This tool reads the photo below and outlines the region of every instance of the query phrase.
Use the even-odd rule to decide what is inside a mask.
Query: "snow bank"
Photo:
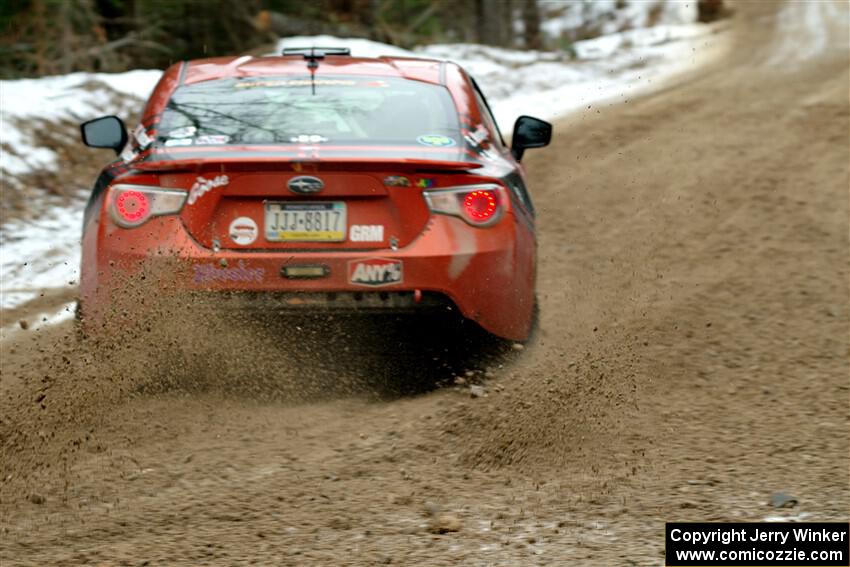
[[[80,258],[80,244],[83,200],[77,206],[46,208],[37,221],[29,222],[12,221],[4,223],[0,235],[0,282],[0,308],[11,308],[35,298],[44,289],[77,286]]]
[[[592,31],[603,36],[619,33],[623,31],[665,25],[691,24],[696,20],[696,0],[689,2],[680,0],[669,2],[646,0],[623,2],[619,0],[582,0],[567,2],[545,0],[540,2],[541,14],[541,31],[551,40],[560,40],[564,43],[572,42],[580,35]]]
[[[82,120],[118,111],[112,97],[116,94],[143,100],[149,95],[161,75],[161,70],[138,70],[120,74],[84,73],[74,73],[69,75],[7,81],[0,81],[0,140],[27,154],[31,163],[43,167],[55,167],[55,154],[47,148],[33,147],[28,140],[12,123],[15,118],[25,119],[30,117],[51,118],[69,117]],[[0,169],[13,174],[19,174],[27,170],[27,164],[4,151],[0,156]]]
[[[503,134],[509,134],[517,117],[525,113],[551,120],[580,108],[614,99],[626,99],[658,83],[692,63],[694,46],[710,32],[710,28],[693,24],[685,26],[662,26],[619,33],[573,44],[575,59],[564,53],[516,51],[468,44],[430,46],[417,51],[420,55],[455,60],[474,76],[488,98]]]
[[[469,44],[429,45],[411,51],[373,41],[326,36],[292,37],[279,41],[276,53],[288,46],[348,46],[355,56],[414,56],[455,60],[474,75],[489,99],[503,133],[509,134],[516,117],[524,113],[552,119],[571,111],[608,100],[623,99],[662,81],[683,68],[693,64],[695,47],[705,41],[712,28],[696,24],[670,25],[621,31],[591,40],[572,43],[572,52],[527,52]],[[75,74],[26,80],[0,81],[0,141],[24,149],[42,167],[57,167],[57,156],[48,148],[27,147],[27,138],[14,127],[13,118],[66,116],[81,121],[105,114],[117,113],[115,94],[141,100],[145,99],[160,77],[161,71],[134,71],[120,74]],[[45,207],[39,220],[31,223],[5,222],[0,227],[0,308],[12,308],[36,296],[41,289],[73,285],[77,281],[81,214],[88,188],[81,188],[81,201],[70,207],[46,207],[44,202],[32,205]],[[16,174],[21,173],[26,164],[3,152],[0,156],[0,170]],[[548,34],[567,28],[563,21],[558,29],[550,20]]]
[[[0,152],[0,170],[5,190],[9,190],[12,180],[7,176],[24,173],[31,167],[55,169],[61,166],[55,153],[49,148],[32,146],[30,136],[16,128],[15,119],[42,118],[48,119],[69,118],[82,121],[105,114],[120,114],[128,107],[137,107],[150,93],[161,75],[159,70],[109,74],[74,73],[69,75],[0,82],[0,142],[8,144],[27,157],[27,163],[5,151]],[[43,289],[76,286],[79,268],[79,248],[83,207],[89,188],[79,187],[79,202],[71,206],[57,206],[47,198],[33,202],[32,206],[41,210],[36,221],[24,222],[4,219],[0,229],[0,309],[12,308],[36,297]],[[117,99],[125,98],[122,104],[115,103]]]

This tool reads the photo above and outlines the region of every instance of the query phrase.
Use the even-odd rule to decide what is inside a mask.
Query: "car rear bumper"
[[[412,310],[434,306],[434,302],[456,306],[463,316],[474,320],[491,333],[513,340],[524,340],[530,331],[534,292],[534,245],[532,233],[517,226],[510,214],[495,226],[485,229],[473,228],[458,219],[435,214],[424,233],[404,248],[360,251],[242,251],[229,249],[215,252],[199,245],[187,232],[177,217],[159,217],[134,230],[119,229],[103,216],[85,239],[97,238],[95,243],[84,244],[81,290],[85,313],[93,313],[125,288],[127,278],[143,278],[158,283],[160,288],[200,292],[222,292],[222,306],[243,304],[250,296],[267,295],[262,304],[272,303],[281,309],[345,309]]]

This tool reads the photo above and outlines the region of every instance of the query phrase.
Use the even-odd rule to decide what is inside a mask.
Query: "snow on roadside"
[[[69,118],[83,120],[111,113],[120,114],[124,108],[117,108],[114,99],[116,93],[141,102],[149,95],[161,75],[159,70],[138,70],[125,73],[113,74],[74,73],[68,75],[0,82],[0,142],[8,144],[27,157],[27,163],[6,151],[0,152],[0,169],[2,173],[4,190],[10,190],[12,181],[8,176],[25,173],[31,168],[55,169],[60,167],[57,154],[48,148],[33,146],[28,135],[15,127],[15,120],[35,117],[48,119]],[[36,298],[42,289],[74,286],[78,280],[82,210],[89,188],[79,187],[79,201],[71,206],[57,206],[52,199],[39,198],[32,207],[42,209],[36,219],[28,222],[4,219],[0,228],[0,309],[10,309]]]
[[[25,152],[31,158],[30,163],[39,167],[56,167],[56,154],[47,148],[32,147],[25,135],[10,124],[11,119],[34,117],[44,118],[77,117],[96,117],[115,110],[110,91],[145,100],[162,74],[159,70],[137,70],[124,73],[111,74],[97,73],[77,73],[42,78],[0,81],[0,130],[2,137],[0,141]],[[0,168],[12,174],[23,173],[28,168],[27,164],[4,151],[0,156]]]
[[[654,26],[674,24],[689,24],[695,20],[695,7],[694,2],[679,1],[665,2],[661,0],[640,0],[636,1],[610,0],[574,0],[570,2],[542,0],[539,4],[541,11],[541,32],[551,40],[573,41],[590,30],[595,30],[599,36],[606,36],[632,29],[650,28]]]
[[[608,100],[627,98],[650,86],[658,84],[694,62],[694,51],[707,41],[716,28],[695,24],[684,25],[665,25],[622,32],[572,44],[575,59],[562,52],[527,52],[470,44],[430,45],[411,51],[362,39],[347,39],[328,36],[292,37],[280,41],[277,49],[289,46],[348,46],[355,56],[394,55],[455,60],[474,75],[489,99],[503,133],[509,134],[516,116],[529,113],[550,120],[571,111]],[[74,285],[78,278],[79,248],[82,210],[87,188],[80,187],[80,202],[68,207],[49,207],[46,201],[33,204],[44,209],[38,221],[32,222],[7,221],[0,224],[0,309],[13,308],[37,296],[41,289]],[[36,79],[0,81],[0,141],[23,149],[42,167],[57,167],[57,156],[47,148],[27,147],[26,136],[14,128],[13,118],[70,116],[82,120],[116,112],[113,99],[115,91],[144,100],[161,75],[161,71],[134,71],[120,74],[76,74]],[[18,174],[27,166],[5,151],[0,156],[0,171]]]
[[[574,48],[577,57],[574,61],[561,54],[546,52],[521,52],[477,45],[455,45],[429,46],[421,51],[429,56],[452,59],[460,64],[475,77],[490,102],[497,121],[504,134],[509,134],[517,117],[523,114],[531,114],[544,119],[552,120],[578,109],[614,99],[626,99],[660,83],[693,63],[695,46],[705,42],[715,28],[693,24],[678,26],[660,26],[623,32],[575,43]]]
[[[78,281],[80,258],[80,241],[82,221],[82,203],[71,207],[48,207],[36,221],[24,222],[15,220],[4,223],[0,235],[0,281],[0,309],[12,308],[36,298],[42,290],[52,288],[75,287]]]

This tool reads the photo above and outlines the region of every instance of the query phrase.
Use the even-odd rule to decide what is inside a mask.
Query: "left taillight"
[[[120,184],[111,187],[109,208],[111,217],[116,224],[124,228],[133,228],[141,225],[152,217],[179,213],[187,197],[187,193],[183,191],[177,191],[147,186]]]
[[[481,184],[426,191],[423,194],[429,207],[432,212],[460,217],[470,225],[478,227],[484,227],[491,226],[500,220],[506,207],[507,197],[505,190],[502,186],[495,184]]]

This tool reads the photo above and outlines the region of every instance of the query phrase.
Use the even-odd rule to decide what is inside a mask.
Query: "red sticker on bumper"
[[[402,261],[382,258],[369,258],[369,259],[349,261],[348,268],[349,282],[354,285],[375,286],[381,286],[401,283],[403,280],[403,265]]]

